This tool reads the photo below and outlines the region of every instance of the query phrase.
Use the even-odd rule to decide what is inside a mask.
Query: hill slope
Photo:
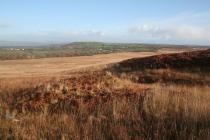
[[[125,70],[134,70],[153,69],[161,69],[165,68],[182,69],[194,69],[198,68],[202,69],[206,69],[210,68],[210,49],[206,50],[198,51],[179,53],[171,54],[164,54],[156,56],[147,57],[143,58],[135,58],[123,61],[119,63],[116,67],[116,69]]]

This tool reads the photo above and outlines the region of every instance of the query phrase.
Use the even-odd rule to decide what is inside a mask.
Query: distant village
[[[26,49],[18,48],[6,48],[6,50],[13,51],[24,51]]]

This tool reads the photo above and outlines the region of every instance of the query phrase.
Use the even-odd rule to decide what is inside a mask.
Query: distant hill
[[[164,48],[167,49],[183,49],[202,48],[207,48],[207,46],[196,46],[172,45],[150,44],[142,44],[120,43],[113,43],[91,42],[75,42],[67,44],[45,44],[41,43],[25,42],[14,42],[0,41],[0,60],[24,59],[40,58],[57,57],[63,57],[82,56],[86,56],[100,54],[116,53],[123,52],[154,52]]]

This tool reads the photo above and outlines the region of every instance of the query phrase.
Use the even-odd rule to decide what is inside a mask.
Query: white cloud
[[[105,34],[104,31],[96,30],[68,30],[64,31],[39,31],[34,34],[38,34],[44,36],[52,35],[53,37],[53,35],[56,36],[103,36]]]
[[[195,40],[206,40],[210,39],[205,36],[208,34],[209,34],[209,29],[204,30],[206,29],[205,28],[192,26],[180,26],[182,27],[177,27],[172,30],[173,32],[171,33],[174,33],[174,37],[178,38],[179,39]]]
[[[139,36],[139,38],[144,39],[152,39],[150,40],[159,39],[165,39],[170,38],[168,33],[167,33],[166,29],[162,29],[160,26],[148,24],[142,24],[144,25],[140,25],[136,27],[133,27],[129,30],[128,30],[127,34],[130,34],[134,36]]]
[[[181,43],[202,44],[210,44],[210,17],[210,13],[206,12],[204,13],[179,14],[178,16],[172,17],[162,20],[161,19],[148,22],[143,22],[128,29],[127,34],[130,34],[130,38],[135,38],[137,42],[138,40],[145,41],[143,40],[154,42],[159,42],[168,43],[178,41],[177,43]]]
[[[88,29],[90,30],[71,30],[59,31],[55,30],[55,31],[50,30],[46,31],[40,31],[28,32],[20,35],[19,39],[17,40],[23,40],[22,37],[25,40],[30,41],[38,40],[38,41],[63,42],[80,41],[103,41],[102,37],[103,38],[105,34],[105,32],[104,31],[96,30],[92,30]]]

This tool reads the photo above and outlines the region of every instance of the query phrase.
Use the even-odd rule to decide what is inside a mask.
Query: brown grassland
[[[38,77],[42,76],[53,77],[67,74],[67,76],[69,75],[69,71],[73,71],[77,70],[86,69],[89,67],[100,67],[107,64],[114,63],[128,59],[138,57],[144,57],[149,56],[166,53],[171,53],[179,51],[180,50],[160,50],[157,52],[133,52],[117,53],[105,54],[89,56],[67,57],[59,57],[49,58],[35,59],[13,60],[8,60],[0,61],[0,78],[8,78],[21,77],[19,78],[26,77]]]
[[[154,54],[144,53],[141,58],[140,53],[135,53],[111,54],[99,56],[88,57],[74,58],[65,58],[29,60],[20,60],[0,61],[0,139],[35,140],[65,140],[69,139],[78,140],[155,140],[174,140],[199,139],[201,140],[210,138],[210,54],[210,50],[194,52],[153,56]],[[87,68],[90,66],[98,66],[102,65],[107,65],[99,68],[91,68],[78,71],[71,71],[79,68]],[[158,52],[157,54],[161,54],[164,52]]]

